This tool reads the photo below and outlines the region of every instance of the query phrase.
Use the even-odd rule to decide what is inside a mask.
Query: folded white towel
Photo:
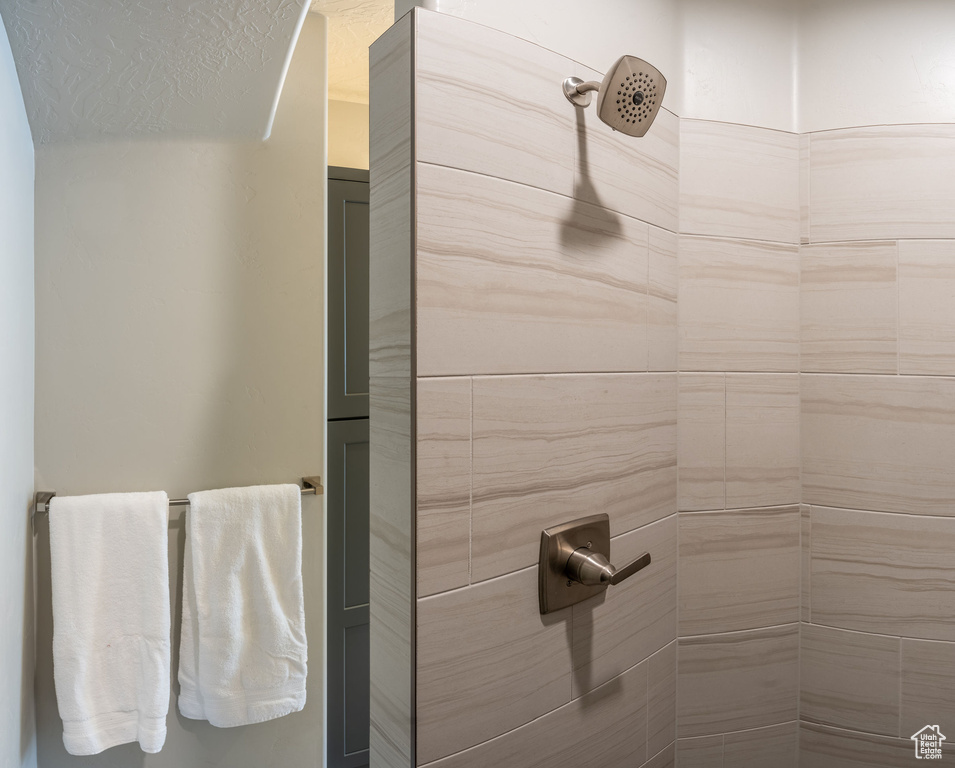
[[[295,484],[214,490],[190,494],[187,518],[183,587],[183,608],[179,671],[179,710],[186,718],[207,720],[218,727],[232,727],[270,720],[303,709],[306,698],[307,653],[302,576],[301,491]]]
[[[145,752],[157,753],[165,742],[170,680],[170,609],[168,571],[168,498],[164,492],[54,497],[50,504],[50,535],[54,632],[53,647],[55,691],[64,730],[63,741],[69,754],[92,755],[119,744],[138,741]]]

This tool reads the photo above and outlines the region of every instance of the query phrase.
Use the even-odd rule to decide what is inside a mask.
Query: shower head
[[[602,82],[585,82],[573,76],[563,81],[563,90],[566,97],[577,106],[586,107],[591,103],[591,91],[598,91],[596,106],[599,118],[613,129],[631,136],[640,137],[645,135],[660,109],[666,88],[666,79],[657,69],[642,59],[626,55],[618,59],[605,76]]]

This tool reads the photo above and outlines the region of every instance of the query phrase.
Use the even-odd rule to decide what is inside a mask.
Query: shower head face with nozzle
[[[600,86],[596,106],[599,118],[613,129],[631,136],[640,137],[645,135],[659,112],[666,88],[666,79],[656,68],[640,58],[624,55],[609,69]]]

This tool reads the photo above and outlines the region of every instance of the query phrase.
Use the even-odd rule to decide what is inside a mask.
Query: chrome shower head
[[[657,69],[642,59],[626,55],[618,59],[605,76],[602,82],[585,82],[573,76],[563,81],[563,93],[574,105],[585,107],[591,103],[591,91],[598,91],[597,106],[598,117],[613,129],[631,136],[641,137],[645,135],[660,109],[666,88],[666,79]]]

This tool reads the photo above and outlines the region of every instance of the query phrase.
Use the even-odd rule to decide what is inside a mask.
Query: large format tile
[[[742,125],[683,119],[680,126],[680,228],[683,233],[797,243],[799,235],[799,138],[796,134]]]
[[[578,129],[574,194],[577,199],[632,216],[676,233],[679,211],[679,118],[665,108],[660,111],[647,134],[639,139],[614,131],[597,117],[595,110],[591,108],[575,110]],[[585,80],[602,80],[604,75],[578,64],[576,75]]]
[[[679,639],[678,659],[677,730],[681,738],[722,733],[789,722],[797,718],[799,632],[796,624],[767,629]]]
[[[370,665],[369,757],[376,764],[408,765],[413,759],[414,583],[411,556],[413,540],[411,386],[412,315],[411,308],[412,222],[412,94],[411,71],[413,31],[410,18],[400,20],[374,43],[369,52],[371,108],[369,117],[371,170],[370,174],[369,267],[369,443]]]
[[[670,744],[648,760],[642,768],[675,768],[676,764],[676,742]]]
[[[899,300],[900,372],[906,374],[955,375],[955,241],[903,241],[898,244],[899,254]]]
[[[686,236],[681,236],[679,242],[680,279],[679,318],[680,340],[680,369],[686,371],[797,371],[799,351],[799,287],[798,246]]]
[[[370,48],[370,92],[372,100],[369,117],[370,184],[369,233],[369,367],[371,377],[393,376],[406,378],[410,376],[412,335],[411,286],[413,203],[410,192],[413,179],[412,135],[413,131],[411,110],[412,96],[411,71],[413,30],[409,18],[393,26]]]
[[[681,768],[721,768],[723,764],[723,735],[690,738],[683,738],[676,741],[677,765]]]
[[[807,505],[800,505],[801,528],[800,533],[800,548],[801,552],[800,559],[801,584],[800,589],[800,620],[804,622],[811,622],[811,507]]]
[[[417,538],[415,547],[417,562],[417,593],[419,597],[469,584],[470,530],[471,381],[467,378],[421,379],[417,380],[416,441]]]
[[[907,740],[845,730],[804,722],[800,726],[799,753],[799,768],[910,768],[915,762],[913,742]]]
[[[568,609],[541,617],[538,604],[537,571],[534,567],[474,586],[417,600],[417,755],[419,763],[426,763],[487,741],[560,707],[571,699],[571,654],[566,635],[566,624],[572,619]],[[645,698],[646,671],[642,672]]]
[[[801,637],[800,712],[803,720],[839,727],[891,736],[899,736],[900,639],[803,624]]]
[[[955,519],[876,513],[812,507],[812,619],[820,624],[883,634],[929,639],[955,641],[955,572],[951,567],[955,548]]]
[[[726,768],[788,768],[796,768],[798,761],[798,737],[799,725],[796,721],[787,723],[724,735],[723,763]]]
[[[797,503],[800,497],[799,374],[766,375],[762,374],[726,374],[726,437],[725,456],[726,508],[737,508]]]
[[[897,247],[895,243],[845,243],[804,246],[800,249],[801,269],[801,365],[803,371],[861,373],[896,373],[898,369],[898,288],[896,279]]]
[[[781,508],[679,515],[679,631],[681,636],[719,633],[794,622],[798,620],[799,580],[799,514],[797,506]]]
[[[902,639],[901,697],[902,723],[901,737],[908,738],[927,724],[938,725],[941,731],[951,739],[955,740],[955,657],[955,643]]]
[[[575,109],[562,94],[560,83],[574,72],[574,62],[519,38],[445,14],[417,10],[415,105],[416,152],[418,160],[459,168],[572,195],[576,138]]]
[[[649,284],[648,321],[649,371],[676,371],[678,366],[677,310],[678,276],[678,236],[668,231],[651,226],[649,234]]]
[[[677,648],[675,640],[649,658],[648,663],[648,754],[652,755],[661,751],[674,742],[676,735],[676,666]]]
[[[810,134],[799,134],[799,207],[800,229],[800,243],[806,244],[810,242],[810,223],[811,163],[810,147],[811,139]]]
[[[408,725],[414,711],[413,673],[414,659],[414,592],[412,551],[414,516],[412,502],[413,451],[411,413],[411,381],[396,377],[370,377],[369,384],[369,572],[371,748],[372,759],[411,760],[413,738]]]
[[[417,169],[417,362],[419,375],[647,370],[648,241],[649,229],[643,222],[533,188],[480,175],[419,163]]]
[[[705,510],[722,509],[725,505],[725,374],[682,374],[678,375],[678,428],[679,510]]]
[[[652,556],[651,564],[620,584],[609,588],[603,593],[573,606],[573,692],[576,697],[606,682],[665,646],[676,638],[677,594],[677,517],[673,515],[666,519],[614,538],[611,543],[611,560],[618,568],[647,552]]]
[[[873,239],[933,238],[955,237],[955,208],[951,204],[955,191],[955,125],[920,125],[878,126],[814,133],[811,140],[811,236],[813,242]]]
[[[530,768],[550,768],[556,765],[579,766],[640,766],[646,758],[647,690],[647,663],[643,663],[588,694],[525,725],[475,747],[429,764],[428,768],[485,768],[492,766]],[[665,768],[668,764],[664,761],[654,765]]]
[[[955,379],[914,377],[837,376],[809,374],[801,378],[801,433],[802,449],[803,501],[812,504],[861,509],[955,516]]]
[[[615,536],[672,514],[676,507],[676,374],[612,374],[602,375],[476,377],[473,386],[472,582],[537,563],[542,529],[601,511],[610,515],[611,534]]]

